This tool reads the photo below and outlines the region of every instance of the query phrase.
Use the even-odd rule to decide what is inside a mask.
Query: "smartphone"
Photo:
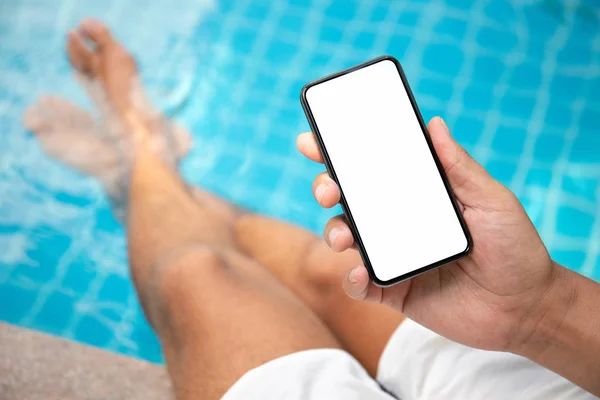
[[[392,56],[383,56],[307,84],[302,90],[301,102],[320,149],[330,176],[339,186],[341,193],[341,204],[356,243],[372,281],[379,286],[389,286],[465,256],[472,246],[472,240],[435,151],[400,63]]]

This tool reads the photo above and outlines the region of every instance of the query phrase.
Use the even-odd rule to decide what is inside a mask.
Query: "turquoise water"
[[[311,197],[311,179],[322,169],[301,158],[293,146],[296,133],[308,129],[298,100],[300,87],[307,81],[385,53],[396,56],[402,62],[425,118],[442,114],[461,143],[500,180],[518,194],[556,260],[595,279],[600,279],[600,133],[597,126],[600,114],[600,13],[594,1],[417,1],[243,1],[204,2],[196,0],[152,1],[139,11],[133,1],[91,2],[31,0],[0,3],[0,319],[153,361],[161,360],[158,343],[143,317],[129,279],[123,230],[113,219],[99,185],[64,168],[44,156],[33,138],[24,131],[20,121],[22,110],[42,92],[55,92],[88,107],[89,103],[73,81],[62,50],[66,31],[85,15],[103,18],[139,59],[145,84],[154,100],[169,115],[185,123],[194,133],[196,146],[181,168],[189,180],[248,208],[291,221],[319,233],[328,217],[340,210],[322,211]]]

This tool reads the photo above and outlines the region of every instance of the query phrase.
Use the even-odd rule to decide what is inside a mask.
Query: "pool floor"
[[[595,2],[481,0],[409,1],[300,0],[152,1],[141,9],[134,0],[91,2],[32,0],[0,4],[0,320],[153,361],[162,361],[158,342],[143,317],[128,275],[125,237],[97,183],[62,167],[43,155],[36,141],[22,128],[21,112],[42,93],[58,93],[88,108],[90,104],[73,79],[63,50],[65,35],[83,16],[95,16],[107,22],[137,57],[148,93],[166,114],[184,123],[194,134],[195,146],[181,167],[186,179],[245,207],[321,232],[326,220],[340,210],[321,210],[311,196],[311,180],[322,169],[302,158],[295,150],[295,134],[308,128],[298,100],[300,88],[305,82],[385,53],[401,60],[425,119],[442,114],[459,142],[498,179],[518,195],[556,261],[599,281],[600,277],[600,139],[597,122],[600,116],[600,12]]]

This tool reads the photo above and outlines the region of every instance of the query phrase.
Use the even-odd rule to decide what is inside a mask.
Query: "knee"
[[[224,276],[227,272],[227,265],[218,251],[206,246],[193,246],[173,254],[161,262],[156,268],[155,283],[156,294],[160,303],[160,313],[170,315],[192,311],[189,308],[206,301],[210,294],[211,287],[222,284],[220,277]]]

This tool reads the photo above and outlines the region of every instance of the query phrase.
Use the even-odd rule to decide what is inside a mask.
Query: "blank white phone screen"
[[[394,61],[383,60],[369,66],[310,87],[306,92],[306,100],[327,152],[375,275],[379,280],[386,281],[466,251],[467,239],[452,204]]]

